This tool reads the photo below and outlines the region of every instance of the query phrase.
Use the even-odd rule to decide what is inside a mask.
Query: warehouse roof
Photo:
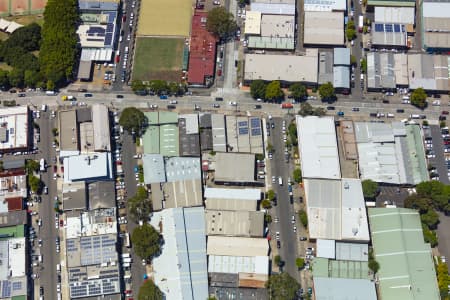
[[[231,256],[209,255],[208,258],[208,273],[220,273],[237,274],[242,273],[261,274],[268,275],[269,271],[269,256]]]
[[[334,67],[333,68],[333,87],[336,88],[350,88],[350,68],[347,66],[336,66]]]
[[[223,114],[211,114],[212,139],[213,146],[213,150],[217,152],[226,152],[227,150],[226,134],[225,117]]]
[[[83,181],[79,181],[81,182],[65,183],[62,186],[62,194],[63,210],[82,210],[86,209],[87,199],[86,195],[85,182]],[[114,196],[113,199],[114,201]]]
[[[373,279],[372,275],[371,275],[369,270],[367,261],[337,260],[317,257],[313,259],[312,268],[313,278],[317,278],[321,277],[328,278],[337,278],[360,279]]]
[[[94,151],[110,151],[111,147],[110,143],[111,137],[109,127],[109,114],[108,107],[104,105],[100,104],[93,104],[92,107],[92,117],[94,140]]]
[[[167,182],[171,182],[175,181],[197,179],[201,179],[200,161],[200,157],[170,157],[165,160],[165,166],[166,178]]]
[[[415,24],[415,7],[391,7],[375,6],[375,23],[385,23],[406,24]]]
[[[91,74],[93,63],[93,61],[91,60],[80,60],[78,71],[77,78],[81,80],[88,80],[91,78]]]
[[[343,12],[333,12],[311,11],[309,12],[305,12],[304,19],[304,43],[312,45],[344,45],[344,16]]]
[[[440,299],[435,270],[430,245],[424,242],[423,237],[422,226],[418,212],[412,209],[396,208],[369,208],[369,219],[371,227],[372,242],[374,251],[375,258],[380,265],[380,269],[378,275],[381,298],[387,300],[402,299],[406,300],[411,299]]]
[[[450,49],[450,20],[448,17],[448,12],[450,9],[450,2],[446,1],[424,1],[422,5],[422,32],[423,36],[422,40],[425,48],[437,49],[441,48],[446,49]]]
[[[388,53],[369,52],[367,55],[367,82],[368,88],[381,89],[385,88],[392,89],[396,87],[396,84],[394,68],[394,56],[392,53]]]
[[[288,55],[256,54],[247,54],[245,58],[245,65],[244,78],[249,81],[261,79],[267,81],[278,80],[290,82],[298,82],[317,83],[318,71],[318,49],[306,49],[306,54],[301,56]]]
[[[206,224],[206,231],[207,235],[243,236],[252,237],[260,237],[263,235],[264,227],[264,212],[260,211],[237,211],[215,210],[206,210],[205,214]]]
[[[335,278],[313,277],[314,285],[314,290],[316,299],[339,300],[345,300],[349,299],[356,300],[377,300],[377,296],[376,291],[375,284],[373,281],[366,279],[355,279],[339,278]]]
[[[218,152],[215,156],[215,175],[214,177],[216,182],[241,183],[249,183],[255,181],[255,163],[256,159],[254,154],[234,153],[228,153]]]
[[[449,82],[449,57],[442,55],[416,54],[408,54],[408,69],[409,85],[411,89],[415,89],[421,87],[427,90],[447,91],[450,89]]]
[[[324,84],[329,82],[333,82],[333,53],[329,51],[323,51],[319,52],[319,66],[318,83],[320,84]]]
[[[207,255],[234,256],[267,256],[269,251],[269,246],[268,242],[266,238],[258,238],[236,237],[210,236],[208,236],[207,251]]]
[[[229,152],[233,152],[262,154],[264,153],[263,140],[263,132],[261,123],[261,119],[258,117],[236,116],[232,116],[228,115],[226,118],[226,123],[227,143],[229,150]]]
[[[90,154],[84,154],[76,156],[64,157],[64,181],[69,182],[83,180],[108,180],[113,178],[112,164],[111,157],[111,153],[103,153],[98,152]]]
[[[204,196],[206,200],[206,208],[216,210],[229,210],[236,211],[234,210],[247,211],[256,211],[257,207],[257,203],[261,198],[261,191],[258,189],[233,189],[211,188],[206,187],[204,192]]]
[[[59,131],[58,129],[59,135],[59,143],[61,151],[75,151],[79,150],[78,143],[78,130],[76,114],[76,110],[68,110],[66,111],[59,111]]]
[[[413,0],[369,0],[368,3],[369,6],[385,6],[404,7],[415,7],[415,3],[417,3]]]
[[[333,51],[334,62],[332,63],[335,65],[350,66],[350,49],[348,48],[334,48]]]
[[[145,154],[142,156],[143,164],[144,176],[144,180],[146,184],[157,183],[166,181],[166,176],[165,172],[164,159],[162,155],[158,154]]]
[[[154,277],[155,283],[168,299],[206,299],[208,295],[207,261],[206,256],[206,238],[205,233],[204,210],[203,206],[193,208],[177,208],[167,209],[154,213],[151,223],[154,228],[162,230],[162,234],[164,239],[164,246],[161,254],[153,259]]]
[[[301,161],[302,175],[305,178],[318,178],[339,179],[341,176],[339,159],[336,138],[335,126],[333,117],[317,117],[313,116],[303,117],[297,116],[296,122],[297,126],[299,146],[299,152]]]
[[[368,243],[336,242],[335,245],[335,259],[338,260],[357,261],[368,262]]]
[[[258,35],[260,34],[261,26],[261,12],[255,11],[249,11],[246,13],[245,26],[245,34],[252,35]]]
[[[203,205],[202,190],[201,178],[197,179],[181,180],[172,182],[168,182],[163,185],[164,205],[161,203],[160,207],[169,208],[184,207],[199,206]],[[156,196],[157,192],[152,189],[153,196],[152,201],[153,205],[159,205],[158,200]]]
[[[372,37],[372,45],[379,46],[388,46],[403,47],[407,47],[408,42],[406,26],[402,24],[375,23],[372,23],[373,30],[371,31]]]
[[[89,209],[111,208],[116,206],[114,187],[114,181],[98,181],[88,184],[89,205]]]
[[[10,150],[16,148],[26,148],[28,145],[28,134],[29,130],[28,123],[28,106],[15,106],[17,107],[0,108],[0,122],[3,133],[0,139],[0,151],[5,150]]]
[[[283,15],[295,15],[296,11],[296,7],[294,2],[294,4],[278,3],[262,3],[255,2],[251,3],[251,11],[256,11],[261,13],[262,14]]]
[[[347,1],[343,0],[329,0],[331,1],[323,0],[305,0],[304,3],[304,11],[345,11],[347,8]]]

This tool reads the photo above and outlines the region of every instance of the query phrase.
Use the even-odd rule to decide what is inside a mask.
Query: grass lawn
[[[184,40],[175,38],[153,38],[139,37],[137,40],[133,68],[133,79],[146,80],[160,79],[170,81],[180,81],[184,44]]]

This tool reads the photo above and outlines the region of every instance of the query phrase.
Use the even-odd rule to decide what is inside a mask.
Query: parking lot
[[[430,174],[430,178],[433,180],[438,180],[445,184],[449,184],[450,164],[450,137],[449,133],[448,128],[445,127],[441,129],[438,125],[432,125],[430,126],[424,126],[424,141],[425,151],[428,162]]]

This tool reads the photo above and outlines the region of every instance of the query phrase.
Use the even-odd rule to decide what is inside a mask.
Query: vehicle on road
[[[292,103],[282,103],[280,107],[283,109],[292,109],[294,107]]]

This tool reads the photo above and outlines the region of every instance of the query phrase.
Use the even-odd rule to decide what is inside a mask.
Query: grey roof
[[[375,283],[367,279],[357,279],[335,278],[313,277],[314,285],[315,299],[320,300],[346,300],[350,299],[355,300],[377,300],[376,290],[375,287]]]
[[[25,210],[19,210],[15,211],[9,211],[6,213],[1,213],[0,216],[0,227],[8,227],[20,225],[28,223],[27,222],[27,211]]]
[[[373,30],[371,31],[372,39],[372,45],[377,46],[387,46],[406,47],[408,42],[407,37],[407,33],[405,25],[399,24],[372,23]]]
[[[166,178],[167,182],[171,182],[184,180],[201,179],[201,165],[199,157],[170,157],[165,159],[165,168]]]
[[[350,64],[350,49],[348,48],[334,48],[334,63],[335,67],[337,65],[349,66]]]
[[[67,211],[68,210],[82,210],[86,209],[86,191],[84,182],[77,182],[75,183],[67,183],[63,184],[62,193],[63,210]]]
[[[344,16],[343,12],[319,11],[307,11],[304,15],[304,43],[312,45],[344,45]]]
[[[200,128],[211,128],[212,126],[211,114],[209,113],[204,113],[199,115],[199,122]]]
[[[183,118],[181,115],[178,120],[179,136],[179,150],[181,156],[200,156],[200,140],[198,126],[198,122],[197,120],[196,133],[191,133],[189,129],[189,124],[192,123],[189,118]]]
[[[336,260],[359,261],[368,261],[368,244],[362,243],[354,243],[340,242],[336,242],[335,245],[335,250]]]
[[[380,23],[386,23],[407,24],[415,24],[415,7],[391,7],[375,6],[375,22]]]
[[[225,116],[222,114],[212,114],[211,116],[212,130],[212,138],[213,150],[216,151],[226,152],[227,150],[226,132],[225,121]]]
[[[108,107],[104,105],[100,104],[94,104],[92,107],[92,121],[93,125],[94,145],[94,151],[111,151],[111,146],[110,142],[111,138],[109,127],[109,114]]]
[[[216,182],[239,183],[243,184],[253,182],[255,181],[255,165],[256,159],[254,154],[232,153],[227,153],[217,152],[215,158],[215,175],[214,177]]]
[[[369,52],[367,55],[367,82],[368,88],[379,89],[387,88],[392,89],[396,87],[396,83],[394,65],[395,64],[394,57],[393,53],[387,53]]]
[[[25,166],[25,161],[24,159],[10,160],[3,159],[3,169],[7,170],[10,169],[15,169],[24,168]]]
[[[333,84],[334,88],[350,88],[350,70],[348,66],[336,66],[334,67],[333,68]]]
[[[76,110],[76,120],[78,123],[91,122],[92,122],[92,112],[91,107],[81,107]]]
[[[58,121],[59,119],[59,142],[61,151],[74,151],[79,150],[79,144],[78,146],[79,141],[77,121],[77,115],[76,110],[68,110],[64,111],[60,111]]]
[[[206,210],[205,214],[206,224],[206,235],[224,235],[235,236],[258,237],[262,237],[264,229],[264,212],[260,211],[244,211],[240,210],[238,211],[216,210]]]
[[[164,208],[188,207],[195,206],[199,206],[203,205],[202,190],[202,185],[200,177],[199,179],[184,180],[180,180],[172,182],[168,182],[163,185],[163,194],[159,196],[158,185],[155,191],[152,187],[152,203],[155,210]],[[164,200],[164,207],[162,201],[162,197]],[[160,202],[161,204],[157,203]]]
[[[85,61],[81,60],[79,64],[77,78],[81,80],[86,80],[90,79],[91,75],[92,65],[93,67],[93,62],[91,61]]]
[[[120,291],[120,282],[118,264],[114,266],[104,267],[92,266],[68,268],[68,276],[70,297],[76,299],[96,296],[100,296],[119,293]]]
[[[425,48],[440,49],[438,48],[446,49],[450,49],[450,20],[448,17],[448,12],[450,8],[450,2],[446,1],[425,1],[422,5],[422,25],[423,43]]]
[[[408,54],[408,72],[409,84],[411,89],[422,87],[426,90],[448,91],[450,89],[448,76],[449,68],[449,57],[444,55],[415,54]]]
[[[99,180],[109,180],[113,178],[113,174],[111,156],[111,152],[94,152],[96,153],[85,154],[74,156],[64,157],[64,181],[68,182],[86,180],[94,181]]]
[[[115,183],[112,181],[99,181],[88,184],[89,205],[89,209],[111,208],[116,206],[115,195]]]
[[[212,132],[213,132],[211,128],[203,128],[200,132],[200,143],[201,151],[213,150],[213,141]]]
[[[0,130],[0,142],[3,143],[7,142],[7,130],[8,132],[7,128],[3,127],[1,127]]]
[[[318,83],[320,84],[324,84],[329,82],[333,82],[333,53],[329,51],[323,51],[319,52],[319,66]]]
[[[146,184],[157,183],[166,181],[164,162],[163,156],[159,154],[144,154],[142,157],[143,162],[144,176],[144,181]]]

